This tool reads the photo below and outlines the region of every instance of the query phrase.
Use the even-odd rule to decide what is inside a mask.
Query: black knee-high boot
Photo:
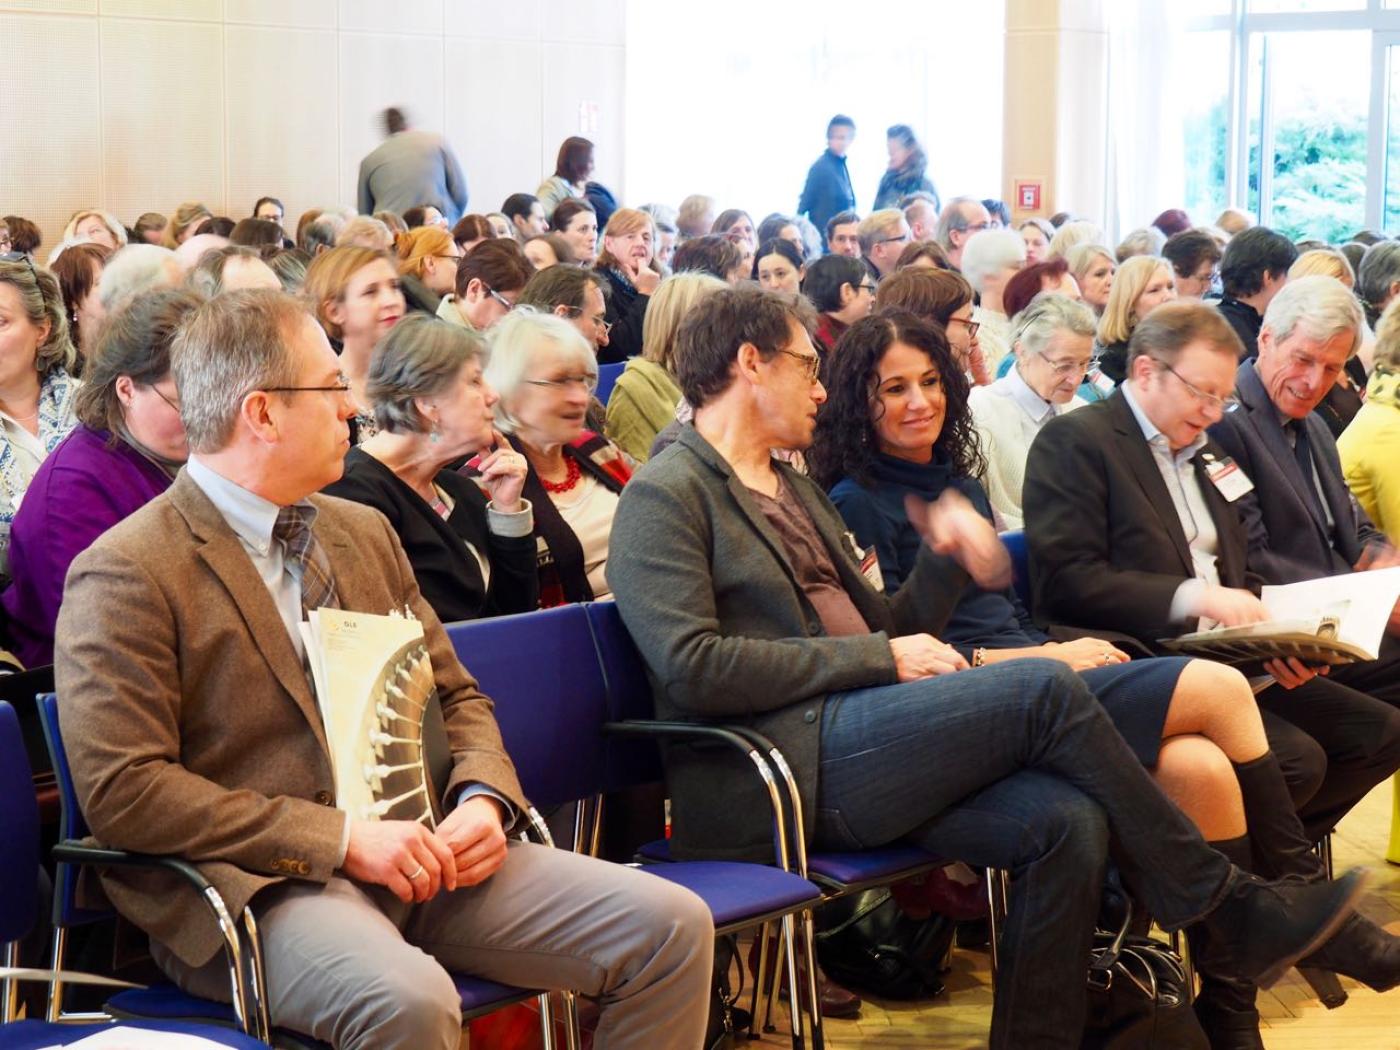
[[[1259,1031],[1259,1016],[1255,1003],[1257,989],[1253,982],[1239,976],[1231,956],[1230,945],[1212,936],[1204,923],[1186,929],[1192,960],[1201,981],[1201,989],[1193,1007],[1213,1050],[1265,1050]],[[1250,870],[1254,863],[1250,838],[1245,837],[1209,843],[1238,867]]]
[[[1242,796],[1249,836],[1253,849],[1256,874],[1272,879],[1291,877],[1315,882],[1326,877],[1325,867],[1302,826],[1275,755],[1269,751],[1257,759],[1233,766]],[[1297,969],[1326,1008],[1334,1009],[1344,1004],[1348,997],[1334,973],[1321,967],[1300,964]]]
[[[1325,868],[1299,820],[1279,765],[1272,751],[1266,751],[1263,756],[1246,763],[1233,766],[1240,787],[1248,831],[1254,854],[1254,866],[1249,869],[1260,876],[1275,880],[1292,876],[1314,882],[1325,877]]]

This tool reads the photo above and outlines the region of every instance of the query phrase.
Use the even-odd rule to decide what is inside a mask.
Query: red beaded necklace
[[[560,482],[552,482],[542,477],[541,482],[546,492],[554,494],[566,492],[575,487],[581,478],[581,469],[577,461],[569,456],[565,456],[565,465],[566,471],[564,480]]]

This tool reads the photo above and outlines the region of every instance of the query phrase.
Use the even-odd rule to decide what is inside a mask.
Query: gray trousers
[[[422,905],[404,904],[386,890],[335,876],[327,885],[291,882],[265,889],[253,902],[263,941],[273,1023],[332,1044],[338,1050],[457,1050],[461,1031],[460,1005],[448,969],[527,988],[574,990],[599,1001],[602,1009],[594,1047],[693,1050],[701,1045],[707,1020],[714,934],[708,909],[696,895],[645,872],[548,847],[512,842],[503,868],[482,884],[443,893]],[[229,1001],[223,953],[201,968],[187,967],[160,944],[151,944],[155,960],[176,983],[194,995]]]

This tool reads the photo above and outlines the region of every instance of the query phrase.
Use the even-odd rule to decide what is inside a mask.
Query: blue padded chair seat
[[[237,1025],[236,1015],[230,1004],[191,996],[170,983],[158,983],[145,988],[123,990],[110,997],[106,1004],[107,1011],[118,1017],[160,1020],[200,1020],[216,1024]]]
[[[780,914],[799,907],[821,903],[821,891],[809,881],[780,869],[745,863],[713,861],[694,861],[640,869],[692,890],[710,907],[716,929],[722,931],[731,925],[754,926],[765,916]]]
[[[871,882],[879,883],[906,873],[913,875],[922,870],[946,862],[915,846],[892,846],[864,852],[815,853],[808,856],[809,877],[841,886]],[[667,863],[673,860],[669,848],[669,840],[661,839],[649,842],[638,849],[637,855],[646,861],[654,863]]]
[[[532,998],[540,994],[539,990],[534,991],[526,990],[484,979],[460,974],[451,974],[452,978],[460,998],[464,1017],[470,1017],[480,1012],[492,1010],[513,999],[525,999]]]
[[[113,1026],[103,1024],[85,1025],[52,1024],[35,1020],[26,1020],[0,1026],[0,1050],[36,1050],[57,1045],[66,1046]],[[121,1030],[143,1030],[197,1036],[217,1044],[241,1050],[267,1050],[266,1045],[234,1029],[219,1029],[197,1024],[174,1022],[123,1022],[120,1026]]]

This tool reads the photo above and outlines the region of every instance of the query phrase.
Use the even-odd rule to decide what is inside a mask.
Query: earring
[[[433,443],[438,443],[441,439],[440,427],[438,421],[433,420],[429,434],[429,440]]]

